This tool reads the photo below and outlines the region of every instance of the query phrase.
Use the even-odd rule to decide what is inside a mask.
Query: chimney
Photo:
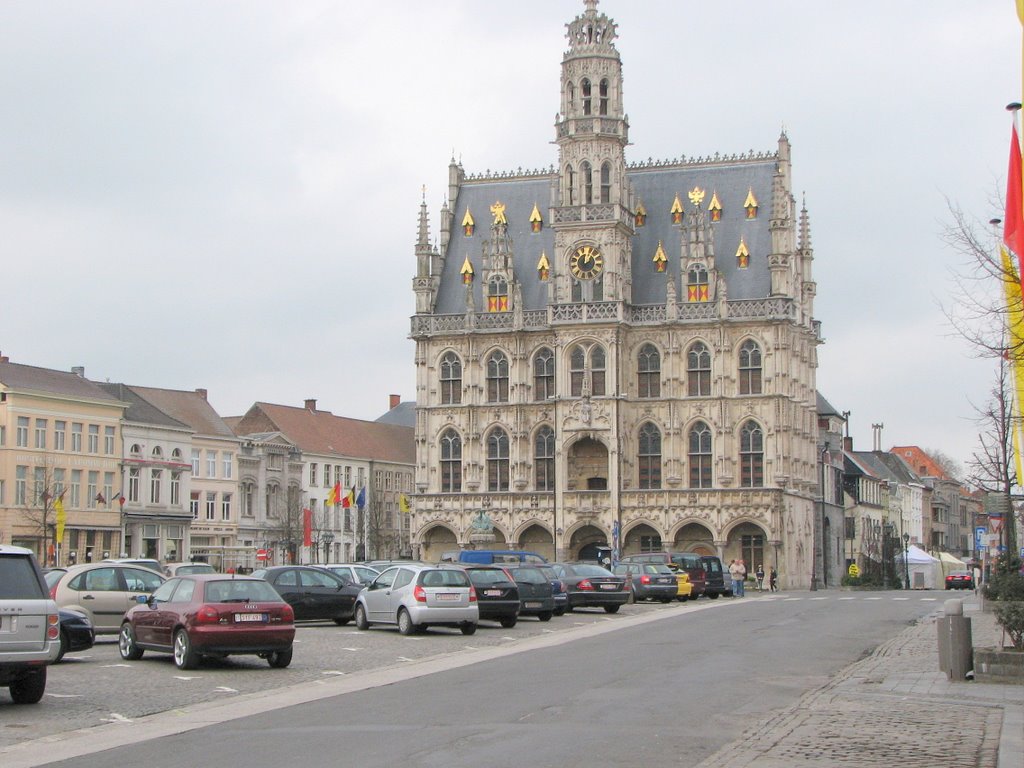
[[[396,394],[391,394],[389,397],[390,403],[389,410],[393,410],[395,408],[399,405],[401,401],[400,399],[400,395]]]
[[[305,409],[309,411],[315,412],[317,409],[317,399],[305,399],[304,404]]]
[[[196,388],[195,390],[196,394],[200,395],[204,400],[208,400],[208,392],[206,388]]]
[[[75,366],[71,368],[71,372],[76,375],[82,378],[85,378],[85,370],[84,366]]]
[[[845,436],[843,439],[843,447],[845,451],[852,452],[853,450],[853,438],[849,436]]]
[[[0,362],[4,363],[9,362],[9,357],[5,355],[0,354]]]

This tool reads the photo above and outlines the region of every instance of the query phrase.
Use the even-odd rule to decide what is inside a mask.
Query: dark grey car
[[[676,598],[678,590],[676,575],[668,566],[654,563],[620,563],[612,569],[615,574],[625,576],[634,601],[645,600],[656,600],[666,603],[670,602]]]
[[[543,622],[549,621],[555,613],[555,601],[550,578],[539,568],[535,566],[526,565],[522,566],[508,566],[507,570],[519,587],[520,607],[520,615],[533,615]]]

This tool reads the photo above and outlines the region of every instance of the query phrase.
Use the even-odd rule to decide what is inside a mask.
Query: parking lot
[[[339,627],[332,622],[299,624],[292,664],[286,669],[271,669],[265,661],[248,655],[207,661],[197,670],[184,672],[176,668],[169,654],[147,653],[140,661],[126,662],[119,657],[116,635],[100,637],[92,650],[68,655],[62,663],[50,667],[46,695],[38,705],[15,706],[5,692],[0,690],[0,748],[57,733],[114,722],[129,722],[138,717],[248,693],[303,684],[313,685],[337,676],[413,662],[431,657],[508,644],[546,633],[556,633],[599,622],[613,622],[650,611],[687,611],[693,603],[651,604],[625,605],[619,613],[611,616],[602,610],[580,609],[543,623],[532,617],[521,618],[515,627],[507,630],[495,623],[482,621],[476,634],[467,638],[456,629],[431,628],[426,635],[402,636],[393,628],[375,628],[360,632],[351,625]]]

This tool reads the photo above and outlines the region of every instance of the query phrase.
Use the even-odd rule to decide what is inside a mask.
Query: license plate
[[[528,609],[537,608],[541,608],[542,603],[538,602],[529,602],[529,601],[525,603],[525,607]]]
[[[456,593],[439,593],[435,596],[438,601],[455,601],[459,600],[460,596]]]
[[[497,589],[487,589],[482,593],[486,596],[493,597],[499,597],[502,595],[502,591]]]
[[[610,583],[605,583],[600,585],[601,589],[606,590],[613,590],[617,589],[617,585]]]
[[[235,614],[234,620],[236,623],[247,622],[263,622],[267,621],[267,615],[262,613],[242,613],[240,614]]]

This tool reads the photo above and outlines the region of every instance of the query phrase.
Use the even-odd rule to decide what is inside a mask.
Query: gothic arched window
[[[609,81],[606,79],[602,79],[599,84],[599,114],[603,116],[608,115],[609,87]]]
[[[508,305],[508,284],[504,277],[500,276],[493,276],[489,282],[488,289],[488,312],[507,312],[509,308]]]
[[[502,428],[495,428],[488,436],[486,441],[487,459],[487,489],[492,492],[509,490],[510,463],[509,454],[509,441],[507,433]]]
[[[600,192],[600,202],[609,204],[611,195],[611,167],[610,163],[606,162],[601,165]]]
[[[740,487],[764,487],[764,456],[763,433],[759,424],[751,419],[743,424],[740,435]]]
[[[712,432],[705,422],[698,422],[689,430],[688,443],[689,484],[690,488],[712,488]]]
[[[641,347],[638,357],[638,398],[655,398],[660,397],[660,351],[652,344],[646,344]]]
[[[752,339],[748,339],[740,346],[739,355],[739,394],[743,395],[752,394],[760,394],[762,390],[762,369],[761,350],[758,344]]]
[[[544,424],[535,435],[534,448],[535,491],[553,491],[555,487],[555,437],[554,432],[550,426]]]
[[[582,204],[593,204],[593,177],[591,164],[587,161],[583,161],[580,166],[582,189]]]
[[[638,439],[638,486],[642,489],[656,489],[661,487],[661,432],[654,423],[646,422],[640,427]]]
[[[462,453],[461,436],[453,429],[448,429],[440,437],[440,464],[441,476],[440,491],[445,492],[460,492],[462,488],[462,478],[461,465]]]
[[[585,78],[581,82],[581,93],[583,104],[583,115],[588,116],[592,114],[591,105],[592,89],[590,80]]]
[[[709,396],[711,392],[711,355],[706,345],[702,342],[696,342],[689,349],[687,354],[688,396]]]
[[[487,401],[491,403],[508,402],[509,398],[509,366],[508,359],[502,351],[495,351],[488,357],[486,365],[487,395]]]
[[[606,357],[604,348],[599,345],[594,345],[591,350],[590,359],[591,387],[591,394],[596,395],[606,395],[605,379]]]
[[[695,265],[688,270],[687,282],[688,286],[687,302],[705,302],[709,301],[709,295],[708,272],[703,266]]]
[[[566,198],[563,204],[570,206],[575,205],[575,172],[573,167],[571,164],[566,166],[565,175],[566,188],[565,192]]]
[[[457,353],[449,351],[442,356],[440,367],[441,404],[461,404],[462,378],[462,365]]]
[[[537,351],[534,357],[533,367],[534,377],[534,401],[544,401],[555,396],[555,362],[553,350],[546,347]]]

